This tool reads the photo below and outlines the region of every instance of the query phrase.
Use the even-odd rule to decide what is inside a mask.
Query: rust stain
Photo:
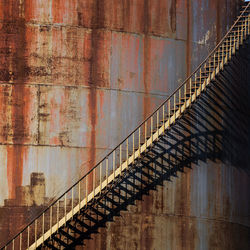
[[[191,40],[191,33],[190,35],[191,29],[191,21],[190,23],[191,17],[191,9],[190,2],[187,0],[186,2],[187,18],[187,32],[186,49],[186,59],[187,75],[188,77],[191,73]]]
[[[144,42],[144,66],[143,64],[144,69],[143,70],[144,80],[143,85],[144,83],[144,89],[145,93],[143,99],[143,117],[145,120],[149,113],[150,101],[150,99],[148,95],[149,91],[149,77],[150,71],[149,73],[150,61],[150,45],[149,28],[150,21],[149,12],[149,2],[150,1],[146,0],[144,4],[144,16],[145,14],[144,23],[144,35],[145,33]]]
[[[8,189],[8,194],[9,192],[8,198],[10,199],[14,199],[15,195],[16,187],[22,185],[23,169],[23,151],[22,146],[18,146],[14,145],[16,146],[8,146],[7,149],[7,169]]]
[[[104,5],[103,1],[97,0],[95,5],[94,14],[92,18],[92,26],[93,28],[91,34],[91,53],[90,64],[91,62],[90,69],[90,77],[89,88],[90,86],[88,97],[88,110],[90,122],[90,149],[88,163],[89,161],[89,170],[94,166],[96,155],[96,133],[97,111],[97,92],[96,88],[97,84],[97,67],[99,66],[98,61],[100,56],[97,52],[100,45],[100,38],[98,28],[102,27],[104,22]],[[91,177],[90,183],[90,189],[93,182]]]
[[[6,63],[4,66],[6,73],[1,75],[1,80],[11,83],[12,90],[10,99],[12,100],[10,112],[11,114],[10,130],[12,131],[12,136],[11,140],[13,144],[22,144],[25,142],[29,125],[25,117],[28,111],[29,95],[29,91],[25,91],[25,78],[27,74],[26,69],[27,69],[25,57],[26,41],[26,32],[25,21],[23,14],[24,3],[21,1],[14,0],[10,2],[5,2],[4,9],[3,24],[3,28],[1,31],[3,39],[6,41],[6,48],[9,48],[6,57]],[[7,146],[7,176],[8,182],[9,198],[15,198],[15,189],[22,184],[23,169],[24,149],[22,146]]]
[[[171,2],[170,13],[170,25],[172,33],[175,33],[176,31],[176,0],[172,0]]]
[[[221,12],[221,1],[219,0],[217,0],[216,9],[216,43],[218,44],[221,38],[221,24],[220,26],[221,20],[220,14]]]

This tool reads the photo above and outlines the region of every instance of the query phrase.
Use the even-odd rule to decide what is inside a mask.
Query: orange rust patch
[[[8,146],[7,149],[7,175],[8,183],[9,199],[14,199],[15,195],[16,187],[22,185],[23,169],[23,160],[24,156],[23,153],[24,150],[22,146]]]

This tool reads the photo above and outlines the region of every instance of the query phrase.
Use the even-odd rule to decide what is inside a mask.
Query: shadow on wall
[[[202,162],[212,161],[218,163],[218,166],[228,167],[232,167],[249,175],[250,127],[250,87],[248,83],[250,78],[249,61],[249,48],[242,48],[241,52],[236,55],[231,63],[225,67],[217,78],[202,96],[198,100],[162,137],[145,153],[124,173],[123,177],[112,184],[109,190],[87,207],[83,209],[82,214],[76,216],[75,221],[83,221],[89,225],[84,234],[76,239],[70,246],[73,247],[80,244],[99,228],[104,226],[107,221],[112,221],[114,216],[119,216],[122,210],[127,210],[128,205],[134,205],[136,200],[141,200],[143,195],[148,194],[150,190],[155,190],[158,185],[163,185],[163,181],[171,181],[174,177],[178,177],[177,172],[183,172],[185,168],[191,168],[195,165],[199,168]],[[113,226],[110,225],[107,230],[102,231],[101,236],[96,235],[103,245],[110,244],[104,241],[109,241],[116,240],[119,232],[119,223]],[[235,249],[236,246],[244,250],[249,243],[249,238],[239,234],[235,235],[231,243],[231,249]],[[241,194],[239,189],[237,193],[231,195],[232,200],[243,201],[245,189]],[[91,249],[91,242],[98,242],[97,238],[92,241],[85,241],[86,249]],[[228,211],[233,211],[234,204],[228,206]],[[210,239],[211,247],[214,243],[216,239]],[[245,225],[248,225],[249,221],[245,220]],[[105,207],[104,212],[99,208]],[[226,232],[229,233],[232,227]],[[226,218],[229,214],[224,214]],[[132,225],[127,225],[130,229]],[[229,238],[228,234],[225,239]],[[207,233],[205,237],[209,237]]]
[[[150,189],[155,189],[157,185],[162,185],[163,181],[170,180],[171,177],[175,177],[178,171],[184,171],[185,166],[191,168],[194,163],[198,165],[199,161],[207,162],[209,160],[223,163],[227,166],[232,166],[249,174],[250,146],[250,87],[248,83],[250,78],[250,45],[245,48],[241,49],[229,65],[227,65],[214,82],[192,107],[183,115],[181,119],[177,120],[175,125],[162,136],[158,142],[131,167],[124,177],[115,184],[110,192],[117,195],[116,189],[121,189],[125,190],[126,195],[116,204],[116,208],[111,210],[109,216],[103,216],[104,219],[92,225],[89,229],[89,234],[117,215],[129,205],[134,204],[135,200],[141,199],[142,195],[148,194]],[[8,209],[16,209],[15,213],[11,212],[11,217],[0,218],[0,243],[17,233],[22,226],[28,224],[30,217],[28,215],[40,212],[53,200],[45,197],[45,179],[43,173],[32,173],[30,186],[18,187],[16,191],[17,195],[16,199],[6,200],[4,207],[0,208],[1,214],[7,214]],[[91,203],[82,214],[91,214]],[[104,203],[111,198],[103,196],[101,202]],[[77,243],[81,243],[82,239],[80,238]],[[130,189],[126,190],[130,185]]]

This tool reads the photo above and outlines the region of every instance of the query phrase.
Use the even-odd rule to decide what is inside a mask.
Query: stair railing
[[[41,245],[55,233],[65,224],[72,219],[75,214],[79,213],[92,200],[104,190],[108,189],[115,179],[123,173],[132,164],[154,144],[159,138],[181,115],[197,98],[204,90],[236,52],[236,51],[250,33],[250,17],[249,15],[250,3],[248,3],[245,8],[232,26],[217,46],[187,79],[146,119],[115,148],[93,168],[48,207],[26,227],[10,241],[6,245],[3,249],[11,248],[16,249],[28,248],[33,249]]]

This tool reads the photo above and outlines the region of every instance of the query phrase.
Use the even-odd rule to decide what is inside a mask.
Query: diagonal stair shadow
[[[54,202],[7,245],[18,246],[18,242],[33,249],[71,249],[88,239],[109,221],[113,220],[114,216],[118,216],[122,210],[126,210],[128,205],[133,205],[151,190],[155,190],[158,185],[164,185],[178,177],[178,172],[184,172],[186,168],[190,168],[201,161],[220,161],[238,168],[249,175],[249,134],[248,130],[250,122],[249,88],[248,84],[249,78],[248,70],[249,58],[250,10],[250,4],[247,5],[227,34],[206,59],[197,69],[159,108],[98,164],[88,173]],[[81,183],[85,189],[84,197],[81,196]]]
[[[114,216],[119,216],[121,211],[125,211],[129,205],[134,205],[136,200],[141,200],[144,195],[148,195],[150,190],[156,190],[157,185],[168,185],[163,182],[174,181],[174,178],[178,178],[178,172],[184,172],[186,168],[192,168],[192,164],[198,164],[199,161],[207,162],[208,160],[212,161],[221,162],[232,165],[245,171],[249,172],[248,161],[248,157],[244,157],[246,151],[250,149],[249,141],[250,109],[250,102],[248,97],[249,87],[247,83],[247,78],[240,79],[241,85],[241,90],[236,86],[239,82],[236,77],[240,74],[243,75],[248,63],[241,58],[246,51],[243,49],[238,57],[240,63],[236,64],[233,62],[225,67],[221,74],[219,74],[208,89],[197,101],[192,108],[187,110],[183,116],[164,134],[126,170],[121,177],[112,183],[98,198],[94,200],[78,214],[65,227],[60,229],[61,234],[66,236],[74,234],[74,237],[63,246],[66,248],[73,248],[79,244],[83,244],[84,240],[91,238],[91,234],[98,233],[98,228],[104,227],[106,222],[113,221]],[[49,245],[54,245],[56,242],[61,243],[61,239],[54,235],[53,242]],[[73,230],[68,231],[68,227]]]

